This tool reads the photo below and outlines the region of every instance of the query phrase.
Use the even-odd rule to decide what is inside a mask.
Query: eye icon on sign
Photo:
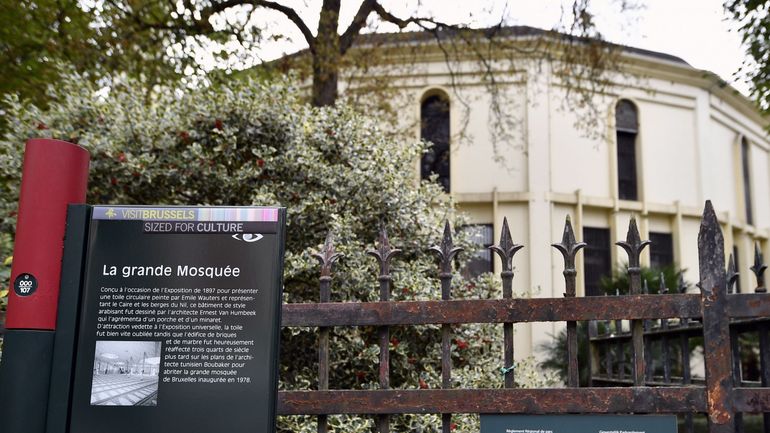
[[[263,238],[263,234],[256,234],[245,233],[241,234],[235,234],[231,236],[235,239],[246,242],[251,243],[255,242]]]

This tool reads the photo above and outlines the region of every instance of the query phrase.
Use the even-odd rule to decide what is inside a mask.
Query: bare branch
[[[375,9],[378,4],[376,0],[364,0],[361,4],[352,22],[340,38],[340,53],[344,55],[351,46],[356,37],[360,32],[365,24],[368,17]]]
[[[437,30],[441,28],[464,28],[464,26],[452,25],[437,21],[433,18],[427,17],[420,17],[414,16],[403,19],[397,17],[385,10],[383,6],[376,2],[374,2],[374,10],[381,19],[385,21],[396,25],[402,30],[411,23],[415,24],[425,30]]]
[[[375,2],[374,7],[375,12],[385,21],[397,25],[401,30],[409,24],[409,23],[414,22],[415,18],[411,17],[404,20],[397,17],[393,15],[384,9],[380,4]]]
[[[212,16],[238,6],[251,6],[255,8],[264,8],[274,10],[281,13],[287,18],[300,30],[308,44],[311,52],[315,52],[315,37],[305,23],[293,8],[268,0],[227,0],[215,3],[200,10],[200,18],[186,24],[183,19],[173,23],[167,23],[157,18],[152,22],[143,20],[139,13],[129,14],[138,26],[143,29],[174,30],[184,29],[191,32],[205,35],[215,32],[209,20]],[[118,9],[127,12],[121,5],[113,0],[106,0]],[[185,7],[191,10],[195,9],[189,2],[185,2]]]
[[[272,9],[282,13],[298,28],[303,35],[308,45],[311,52],[315,52],[315,37],[307,26],[294,9],[277,3],[272,1],[254,1],[255,6],[260,6]]]

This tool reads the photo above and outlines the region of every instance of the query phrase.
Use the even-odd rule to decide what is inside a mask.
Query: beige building
[[[654,242],[642,255],[643,266],[673,264],[685,269],[684,279],[692,283],[698,280],[696,236],[705,199],[714,201],[726,238],[726,251],[735,253],[741,270],[740,288],[753,291],[753,279],[747,269],[753,257],[753,244],[758,241],[766,257],[770,257],[770,142],[765,131],[767,124],[750,102],[709,72],[695,69],[681,59],[669,55],[630,48],[622,48],[622,73],[613,74],[612,84],[592,101],[602,115],[592,132],[575,126],[582,113],[562,108],[568,85],[551,71],[557,67],[548,61],[534,62],[517,70],[497,70],[499,89],[512,104],[506,110],[512,121],[505,137],[493,137],[490,126],[490,97],[478,71],[460,64],[453,72],[441,54],[426,52],[408,73],[392,74],[410,109],[401,112],[405,123],[415,125],[415,134],[434,142],[434,150],[420,161],[419,169],[423,177],[433,172],[480,231],[479,244],[497,243],[503,218],[508,217],[514,241],[526,246],[515,258],[514,292],[540,297],[562,297],[564,289],[562,256],[549,245],[560,240],[566,214],[571,216],[577,237],[590,243],[578,256],[578,296],[598,294],[598,279],[626,260],[624,252],[613,243],[624,239],[630,216],[635,215],[643,238]],[[516,324],[517,358],[529,355],[538,342],[558,330],[556,323]],[[499,260],[481,252],[474,265],[479,270],[500,270]],[[503,156],[504,162],[496,162],[493,155]]]

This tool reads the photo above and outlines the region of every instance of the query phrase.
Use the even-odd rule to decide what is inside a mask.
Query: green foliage
[[[650,294],[655,294],[659,293],[661,278],[661,273],[663,276],[663,282],[669,293],[677,293],[679,283],[679,279],[684,270],[676,268],[673,264],[660,269],[645,267],[641,267],[642,288],[646,284]],[[611,276],[606,276],[601,279],[600,284],[603,291],[608,295],[623,294],[629,294],[629,278],[627,268],[627,264],[619,264],[615,273]]]
[[[538,365],[542,368],[555,372],[562,383],[566,384],[568,380],[568,367],[567,334],[566,329],[562,329],[551,341],[544,343],[539,346],[539,350],[546,355]],[[589,349],[588,326],[588,322],[579,322],[577,327],[579,383],[581,387],[585,387],[589,385],[589,378],[590,374],[589,363]]]
[[[404,251],[393,265],[393,300],[437,299],[440,294],[435,259],[424,250],[439,241],[443,222],[447,218],[455,228],[462,223],[448,198],[434,182],[417,182],[411,170],[426,144],[400,140],[345,105],[316,109],[302,102],[299,91],[287,83],[243,82],[191,91],[160,90],[148,103],[144,89],[129,80],[115,85],[108,94],[101,94],[87,81],[73,75],[52,91],[50,108],[44,110],[10,97],[9,120],[14,126],[0,142],[0,232],[13,233],[23,143],[30,137],[41,136],[61,138],[87,147],[92,155],[89,203],[188,205],[280,205],[288,208],[284,302],[317,302],[319,269],[310,253],[320,247],[328,231],[334,232],[337,249],[346,255],[334,270],[332,301],[374,301],[378,299],[377,265],[364,252],[372,246],[381,224],[386,224],[393,244]],[[391,385],[397,389],[440,387],[440,328],[436,326],[393,327],[391,342]],[[468,325],[455,327],[452,350],[454,387],[501,387],[501,326]],[[339,389],[377,388],[378,348],[375,328],[334,328],[330,340],[331,366],[329,387]],[[314,389],[317,385],[317,329],[291,328],[283,331],[280,373],[281,389]],[[501,298],[499,281],[488,275],[475,281],[454,281],[453,298]],[[397,417],[394,431],[436,431],[435,417],[408,416]],[[334,417],[330,424],[338,431],[355,432],[371,431],[371,418]],[[280,419],[280,431],[315,432],[314,422],[306,417],[287,417]],[[517,371],[520,386],[545,384],[528,361]],[[458,431],[475,431],[478,419],[468,415],[457,415]],[[456,241],[462,246],[471,247],[461,234]]]
[[[158,43],[152,34],[135,30],[122,23],[113,21],[104,9],[85,7],[86,2],[71,0],[20,0],[0,2],[0,62],[3,66],[3,72],[0,76],[0,98],[13,94],[42,108],[48,104],[49,96],[44,90],[47,86],[56,84],[70,70],[78,71],[81,79],[106,84],[114,72],[139,78],[151,85],[178,76],[177,71],[165,58],[165,45]],[[0,117],[0,131],[6,126],[4,115]],[[96,5],[111,2],[95,2]]]
[[[770,31],[770,2],[754,0],[726,0],[724,6],[729,16],[737,23],[742,42],[745,48],[747,57],[739,72],[751,85],[753,97],[764,114],[770,113],[770,42],[767,35]]]
[[[93,48],[89,43],[95,33],[88,27],[91,17],[78,7],[76,2],[59,2],[51,0],[23,0],[16,2],[3,2],[0,6],[0,62],[5,69],[0,77],[0,95],[15,93],[26,99],[32,100],[39,104],[45,102],[45,95],[39,90],[58,78],[59,72],[55,63],[69,57],[74,62],[82,61],[89,64],[84,66],[91,69],[95,60]],[[83,54],[75,59],[72,55],[77,53]]]
[[[3,314],[4,314],[7,308],[10,283],[11,266],[13,258],[10,254],[12,250],[12,236],[8,233],[0,233],[0,249],[3,253],[4,260],[0,264],[0,319],[4,318]],[[0,336],[0,345],[2,340],[2,336]]]
[[[0,287],[3,287],[0,290],[0,322],[4,321],[7,308],[10,283],[10,274],[11,270],[12,256],[9,256],[4,260],[0,266]],[[10,235],[5,234],[0,237],[0,244],[4,244],[9,243]],[[0,358],[2,357],[3,337],[4,336],[0,335]],[[7,246],[6,249],[10,249]]]

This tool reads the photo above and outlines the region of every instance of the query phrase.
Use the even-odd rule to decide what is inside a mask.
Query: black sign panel
[[[503,414],[499,415],[481,414],[481,433],[677,433],[676,416],[672,415],[507,415]]]
[[[198,433],[220,432],[237,433],[274,431],[285,209],[273,208],[189,208],[109,207],[93,207],[89,235],[72,398],[70,433],[102,433],[173,432]]]

